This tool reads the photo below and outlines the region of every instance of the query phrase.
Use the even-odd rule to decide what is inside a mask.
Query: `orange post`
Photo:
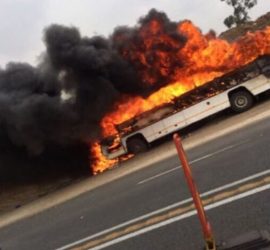
[[[182,166],[188,186],[191,193],[196,210],[201,224],[205,242],[206,248],[208,250],[215,250],[216,248],[215,242],[211,228],[210,224],[207,219],[204,209],[203,204],[192,176],[192,174],[190,166],[187,159],[186,154],[184,150],[182,145],[180,136],[176,133],[173,136],[174,141],[178,154],[180,160],[182,164]]]

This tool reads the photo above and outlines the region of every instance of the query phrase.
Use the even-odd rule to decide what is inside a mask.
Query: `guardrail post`
[[[182,164],[182,166],[187,183],[192,196],[193,200],[200,222],[202,229],[205,242],[205,246],[206,250],[216,250],[216,246],[214,238],[210,224],[207,219],[204,209],[203,204],[192,176],[192,174],[190,166],[187,159],[186,154],[183,148],[180,136],[176,133],[173,136],[174,141],[178,154],[180,160]]]

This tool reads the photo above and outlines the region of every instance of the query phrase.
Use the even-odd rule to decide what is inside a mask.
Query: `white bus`
[[[103,139],[101,143],[102,153],[109,159],[114,159],[127,154],[136,154],[146,150],[152,142],[178,130],[186,127],[223,110],[230,108],[236,112],[242,112],[251,108],[258,95],[270,89],[270,55],[264,55],[245,66],[237,69],[213,80],[184,94],[179,97],[175,98],[173,102],[143,113],[116,126],[118,133],[117,135]]]

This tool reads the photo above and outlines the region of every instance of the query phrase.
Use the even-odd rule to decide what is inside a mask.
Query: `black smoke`
[[[137,92],[132,86],[121,84],[127,79],[134,79],[135,74],[127,63],[110,47],[109,40],[100,37],[88,38],[81,38],[77,29],[56,25],[52,25],[45,30],[44,39],[47,49],[42,63],[36,68],[27,64],[17,63],[10,63],[0,74],[0,124],[12,142],[16,145],[25,147],[32,154],[40,154],[48,144],[54,143],[63,145],[81,141],[87,142],[99,137],[99,123],[104,114],[109,111],[112,105],[121,92]],[[70,99],[65,101],[61,97],[64,91],[70,95]]]
[[[78,29],[74,27],[67,27],[55,24],[44,29],[44,42],[46,46],[46,50],[42,55],[41,61],[37,67],[24,63],[9,63],[4,69],[0,69],[0,144],[4,146],[8,142],[27,151],[29,155],[40,155],[52,145],[56,145],[65,147],[82,143],[86,144],[100,138],[100,128],[99,124],[103,116],[112,109],[114,103],[124,94],[145,96],[159,88],[168,82],[155,68],[151,69],[150,65],[157,63],[156,51],[175,52],[181,48],[185,42],[185,38],[177,32],[177,23],[171,22],[165,14],[152,9],[147,15],[139,20],[138,25],[133,28],[122,27],[116,28],[113,34],[108,38],[96,36],[90,38],[82,37]],[[161,42],[156,42],[147,52],[140,35],[141,30],[154,19],[163,24],[162,29],[158,34],[149,33],[150,37],[166,34],[174,41],[179,42],[179,46],[172,48]],[[133,51],[137,50],[146,54],[147,66],[135,60],[131,60],[131,55],[123,56],[123,50]],[[155,86],[145,80],[143,72],[148,72],[152,79],[161,79]],[[170,66],[179,62],[171,61]]]
[[[111,38],[112,39],[114,48],[116,48],[118,52],[122,54],[128,63],[132,64],[132,65],[140,77],[139,85],[143,88],[144,94],[150,94],[169,83],[172,82],[175,71],[180,69],[184,66],[184,62],[180,60],[177,54],[184,46],[186,42],[186,37],[178,31],[179,22],[172,22],[165,13],[152,9],[146,16],[139,19],[138,25],[132,28],[126,27],[117,27],[114,32]],[[161,60],[160,54],[162,54],[165,59]],[[143,54],[144,61],[141,60]]]

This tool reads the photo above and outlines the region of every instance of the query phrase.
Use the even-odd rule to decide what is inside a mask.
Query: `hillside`
[[[256,20],[254,21],[250,21],[237,27],[232,28],[225,31],[220,34],[219,37],[226,40],[230,42],[232,42],[236,40],[241,36],[247,33],[248,32],[254,32],[254,31],[263,29],[268,26],[270,25],[270,12],[269,12],[264,15],[260,17]]]

